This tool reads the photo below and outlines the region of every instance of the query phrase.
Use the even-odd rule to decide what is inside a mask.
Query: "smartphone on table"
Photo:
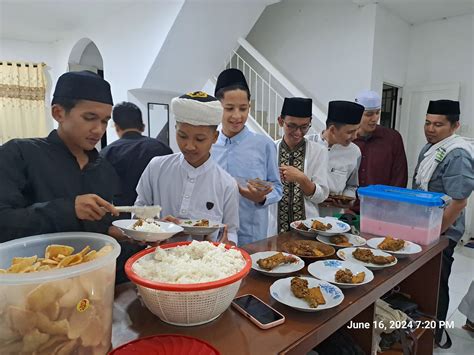
[[[257,297],[251,294],[247,294],[235,298],[232,302],[232,306],[241,313],[252,321],[257,326],[262,329],[268,329],[283,323],[285,319],[284,315],[279,312],[261,300]]]

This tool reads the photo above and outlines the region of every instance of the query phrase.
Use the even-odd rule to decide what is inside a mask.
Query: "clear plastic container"
[[[96,250],[110,244],[114,249],[107,254],[96,259],[80,264],[59,269],[19,274],[0,274],[0,354],[32,353],[39,354],[106,354],[111,344],[112,313],[114,296],[116,258],[120,253],[120,245],[112,238],[102,234],[79,232],[70,232],[40,235],[18,239],[0,244],[0,268],[9,268],[12,257],[44,256],[46,247],[51,244],[61,244],[75,247],[75,253],[81,251],[87,245]]]
[[[380,236],[384,237],[389,235],[393,237],[410,241],[422,245],[427,245],[439,240],[443,211],[450,198],[446,195],[439,193],[421,191],[382,185],[374,185],[358,189],[358,194],[361,201],[361,211],[360,226],[361,232]]]

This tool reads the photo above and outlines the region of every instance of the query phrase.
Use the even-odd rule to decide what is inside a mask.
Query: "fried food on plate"
[[[291,289],[294,295],[299,298],[303,298],[307,296],[308,292],[308,281],[304,279],[302,279],[298,277],[293,277],[291,281]]]
[[[365,249],[357,248],[355,249],[357,250],[353,251],[353,256],[354,258],[363,262],[370,263],[374,255],[370,249]]]
[[[311,308],[315,308],[319,305],[322,305],[326,303],[321,291],[320,287],[314,287],[308,289],[308,293],[305,297],[305,299],[308,303]]]
[[[396,239],[390,236],[387,236],[378,246],[379,249],[390,251],[398,251],[402,249],[405,245],[405,241],[400,239]]]
[[[371,263],[378,265],[384,265],[392,263],[395,261],[395,257],[393,256],[386,256],[388,257],[382,256],[373,256]]]
[[[300,241],[296,241],[293,243],[289,244],[288,249],[289,252],[296,255],[306,257],[323,257],[325,254],[316,247],[313,243],[313,241],[301,240]]]
[[[341,234],[338,235],[337,235],[330,237],[330,242],[338,246],[345,247],[351,247],[353,244],[349,242],[349,238]]]
[[[353,253],[354,258],[363,262],[370,263],[378,265],[384,265],[392,263],[396,260],[394,256],[375,256],[370,249],[365,249],[357,248]]]
[[[271,270],[278,266],[282,264],[294,263],[298,260],[293,256],[290,255],[286,256],[283,253],[279,252],[269,257],[261,259],[258,260],[257,263],[261,268],[267,270]]]
[[[346,269],[341,269],[336,272],[335,277],[335,281],[341,283],[346,283],[350,284],[350,283],[354,284],[363,282],[365,278],[365,274],[364,272],[360,272],[360,273],[354,275],[350,269],[344,268]]]
[[[308,288],[308,281],[304,279],[298,277],[294,277],[291,281],[291,289],[295,297],[302,298],[308,303],[311,308],[315,308],[319,305],[326,304],[325,300],[319,287]]]
[[[317,220],[314,220],[312,223],[311,229],[317,230],[320,231],[326,231],[331,229],[332,227],[331,223],[325,224]]]
[[[195,221],[197,222],[192,225],[195,227],[209,227],[209,220],[205,219],[201,219],[197,221]]]

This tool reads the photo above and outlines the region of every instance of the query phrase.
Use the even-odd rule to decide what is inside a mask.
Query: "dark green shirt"
[[[21,139],[14,139],[0,147],[0,242],[27,236],[48,233],[71,231],[81,231],[105,233],[111,224],[112,218],[109,213],[100,221],[84,221],[77,219],[75,211],[75,198],[79,195],[92,193],[98,195],[109,202],[113,202],[114,197],[119,191],[119,179],[113,167],[94,150],[88,152],[89,160],[88,164],[81,170],[77,160],[59,137],[57,131],[53,130],[47,138]]]

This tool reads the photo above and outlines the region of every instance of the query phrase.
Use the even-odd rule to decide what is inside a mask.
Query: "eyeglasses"
[[[293,132],[299,130],[303,133],[307,132],[310,129],[311,125],[312,124],[301,125],[301,126],[293,124],[294,123],[288,123],[284,122],[285,125],[288,129],[289,130]]]

